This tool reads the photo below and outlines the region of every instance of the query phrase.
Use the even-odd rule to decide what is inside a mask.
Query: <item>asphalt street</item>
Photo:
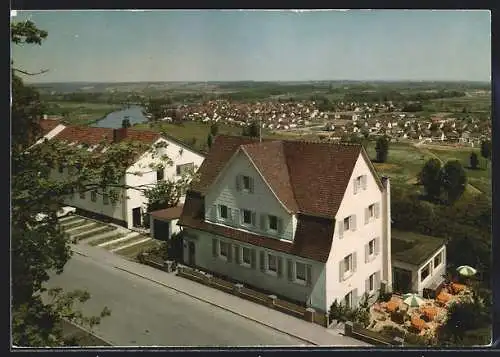
[[[91,299],[85,303],[78,306],[84,313],[97,315],[105,305],[111,309],[111,316],[104,318],[99,326],[95,327],[95,333],[116,346],[293,346],[304,346],[305,342],[245,318],[138,277],[86,257],[75,254],[66,265],[63,274],[53,276],[47,285],[49,287],[61,287],[66,291],[77,289],[86,289],[91,295]]]

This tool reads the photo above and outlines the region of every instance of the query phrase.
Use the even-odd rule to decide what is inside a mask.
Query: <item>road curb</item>
[[[309,344],[316,346],[320,346],[320,344],[280,329],[248,316],[228,308],[210,301],[191,294],[173,287],[161,282],[138,273],[133,272],[127,269],[114,265],[113,267],[117,269],[147,280],[162,286],[166,287],[175,291],[191,297],[227,311],[244,318],[260,324],[267,327],[279,332],[286,334],[292,337],[303,341]]]

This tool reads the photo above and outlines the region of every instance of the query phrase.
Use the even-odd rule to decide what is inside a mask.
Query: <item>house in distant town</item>
[[[147,150],[138,153],[136,161],[128,167],[122,181],[124,188],[115,189],[119,199],[115,201],[110,199],[112,189],[106,188],[89,192],[75,192],[65,199],[65,204],[77,208],[78,213],[122,225],[128,228],[143,226],[143,218],[147,201],[143,193],[134,187],[152,187],[159,181],[169,179],[178,179],[186,170],[195,169],[200,166],[204,159],[202,154],[170,137],[163,136],[156,132],[126,128],[117,129],[79,126],[68,126],[49,139],[58,141],[70,145],[74,145],[90,152],[101,153],[108,149],[111,145],[125,141],[146,143],[150,149],[160,143],[165,143],[167,147],[158,147],[155,153]],[[77,168],[60,165],[52,170],[52,178],[57,179],[63,179],[70,176]],[[160,164],[162,155],[167,155],[174,165],[156,169],[154,164]]]
[[[335,300],[350,306],[356,306],[365,292],[376,296],[380,286],[390,287],[392,278],[390,216],[390,180],[378,176],[362,145],[268,140],[260,142],[249,138],[226,136],[217,136],[199,171],[200,178],[188,191],[179,223],[183,230],[184,248],[184,263],[314,308],[325,313]]]
[[[404,232],[392,229],[392,273],[393,291],[403,293],[414,292],[422,295],[425,290],[436,291],[444,281],[444,277],[446,270],[446,243],[444,239],[410,232]]]

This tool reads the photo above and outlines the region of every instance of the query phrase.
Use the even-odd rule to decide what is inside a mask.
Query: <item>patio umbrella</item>
[[[467,265],[463,265],[458,267],[457,270],[458,273],[463,276],[468,277],[474,276],[477,272],[477,270]]]
[[[403,303],[407,304],[410,307],[417,307],[421,306],[425,302],[421,297],[416,294],[412,293],[407,294],[403,295]]]

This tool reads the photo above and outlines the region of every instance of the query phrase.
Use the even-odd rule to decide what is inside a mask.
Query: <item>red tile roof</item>
[[[166,220],[178,219],[181,215],[183,209],[183,205],[179,205],[177,206],[159,210],[151,212],[150,213],[151,216],[155,218]]]
[[[44,135],[48,134],[51,131],[59,125],[61,123],[57,120],[45,119],[41,120],[40,119],[39,123],[41,130],[41,134]]]
[[[293,141],[264,140],[260,143],[255,139],[222,135],[217,136],[205,160],[199,170],[200,179],[192,185],[187,195],[179,224],[185,226],[209,232],[251,244],[323,262],[327,261],[331,248],[335,224],[335,216],[341,203],[356,162],[360,154],[367,158],[366,154],[361,145],[351,144],[335,144]],[[230,159],[239,148],[246,153],[280,200],[291,211],[297,214],[298,222],[293,242],[287,242],[204,221],[204,196],[221,171]]]
[[[68,126],[57,135],[55,139],[71,143],[75,142],[81,144],[95,145],[101,143],[101,142],[111,144],[115,134],[119,141],[124,140],[137,141],[148,144],[151,144],[161,137],[159,133],[151,131],[131,129],[117,129],[81,126]]]

